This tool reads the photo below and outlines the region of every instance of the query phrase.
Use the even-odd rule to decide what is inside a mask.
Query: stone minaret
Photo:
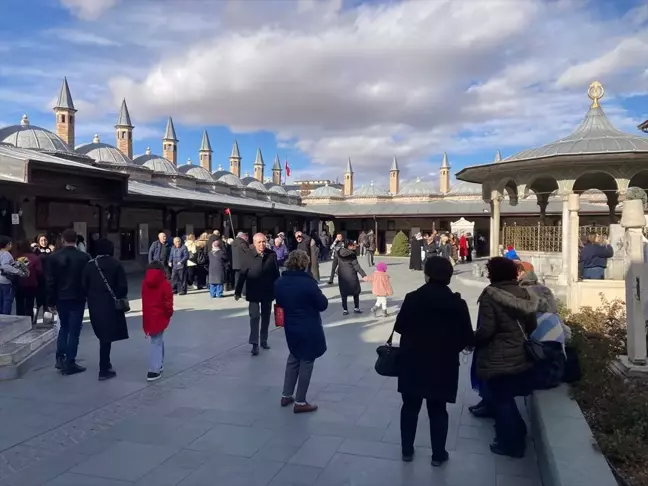
[[[212,154],[213,153],[210,142],[208,134],[206,130],[204,130],[201,145],[199,152],[199,162],[200,166],[212,173]]]
[[[64,79],[54,111],[56,116],[56,134],[67,143],[73,151],[75,147],[75,114],[77,111],[74,106],[68,83],[66,77]]]
[[[163,138],[163,157],[170,161],[173,165],[177,165],[177,144],[179,141],[176,136],[176,134],[172,118],[169,117],[166,127],[165,134]]]
[[[264,167],[264,161],[262,155],[260,147],[257,151],[256,158],[253,166],[254,172],[254,178],[259,181],[263,183]]]
[[[241,172],[241,162],[242,158],[241,158],[237,141],[234,142],[231,153],[229,158],[230,166],[230,172],[236,176],[240,178]]]
[[[447,153],[444,152],[441,166],[440,171],[440,192],[443,194],[447,194],[450,189],[450,166],[448,160]]]
[[[277,153],[274,160],[274,164],[272,170],[272,180],[273,184],[277,185],[281,185],[282,183],[282,170],[280,160]]]
[[[125,99],[122,102],[117,122],[115,126],[117,142],[117,148],[126,156],[131,159],[133,158],[133,146],[132,133],[134,128],[132,125],[129,113]]]
[[[344,196],[351,196],[353,193],[353,174],[354,176],[350,157],[347,163],[347,167],[344,176],[344,190],[343,192]]]
[[[396,156],[394,156],[390,170],[389,177],[389,182],[390,194],[394,195],[398,194],[399,190],[399,175],[400,171],[398,165]]]

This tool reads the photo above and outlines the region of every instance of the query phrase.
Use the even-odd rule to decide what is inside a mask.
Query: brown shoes
[[[294,398],[292,397],[282,397],[281,400],[281,406],[284,407],[291,405],[293,402],[294,404]]]
[[[295,404],[293,408],[293,410],[295,414],[306,413],[315,412],[318,408],[318,406],[313,404],[305,403],[303,404]]]

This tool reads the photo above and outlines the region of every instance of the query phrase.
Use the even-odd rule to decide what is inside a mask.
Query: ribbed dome
[[[150,153],[150,149],[147,149],[146,153],[134,158],[134,163],[141,165],[157,172],[169,175],[177,175],[178,171],[174,165],[166,159],[161,156]]]
[[[343,196],[342,191],[339,190],[327,184],[316,189],[311,192],[307,197],[310,198],[342,198]]]
[[[362,186],[353,193],[353,197],[364,197],[368,198],[383,197],[388,197],[390,196],[389,192],[378,186],[374,185],[373,180],[370,185],[366,186]]]
[[[289,192],[288,190],[288,195],[292,197],[301,197],[301,192],[298,190],[290,190]]]
[[[398,194],[400,196],[422,196],[436,194],[437,192],[436,188],[429,182],[421,180],[422,179],[418,178],[414,181],[403,184]]]
[[[248,187],[252,189],[258,190],[262,192],[267,192],[267,190],[263,184],[259,181],[255,179],[253,179],[253,180],[247,183],[247,188]]]
[[[102,162],[119,165],[130,165],[134,162],[118,149],[111,145],[100,142],[99,137],[95,135],[93,142],[80,145],[75,148],[75,151],[80,154],[86,155],[98,162]]]
[[[241,180],[242,183],[247,186],[248,185],[252,182],[256,181],[258,180],[251,176],[247,172],[244,177]]]
[[[177,168],[178,173],[187,175],[203,181],[214,182],[212,175],[208,170],[198,165],[194,165],[189,163],[184,165]]]
[[[229,172],[227,172],[217,179],[219,181],[231,186],[242,187],[244,187],[244,185],[240,179],[235,175]]]
[[[268,192],[280,194],[285,195],[287,194],[286,190],[282,187],[278,185],[275,185],[268,188]]]
[[[466,182],[462,181],[452,185],[450,191],[446,194],[451,195],[482,195],[482,188],[481,184]]]
[[[20,125],[16,125],[10,126],[0,129],[0,142],[8,143],[19,148],[38,150],[50,152],[57,152],[70,153],[74,151],[59,137],[55,134],[41,127],[30,125],[27,116],[24,114]]]
[[[231,174],[231,172],[227,170],[224,169],[220,163],[218,167],[212,174],[213,179],[216,180],[220,179],[223,175],[230,174]]]

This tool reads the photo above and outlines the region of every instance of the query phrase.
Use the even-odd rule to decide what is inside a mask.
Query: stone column
[[[569,265],[569,283],[577,282],[579,278],[578,266],[579,260],[578,256],[579,252],[579,218],[580,200],[578,194],[570,193],[568,197],[569,225],[568,257]]]
[[[490,241],[490,256],[494,257],[499,255],[500,231],[500,214],[501,198],[498,192],[494,190],[490,202],[490,213],[491,211],[490,230],[491,234]]]
[[[644,264],[643,247],[643,229],[645,225],[644,204],[641,199],[632,199],[624,202],[621,224],[625,231],[625,243],[626,249],[624,262],[627,271],[625,279],[626,287],[627,350],[629,364],[643,366],[647,364],[647,356],[645,302],[648,298],[648,270]]]
[[[558,277],[558,285],[566,285],[568,284],[570,268],[569,259],[569,238],[570,234],[569,213],[569,193],[563,195],[562,202],[562,232],[561,239],[562,261],[562,266],[561,271]]]

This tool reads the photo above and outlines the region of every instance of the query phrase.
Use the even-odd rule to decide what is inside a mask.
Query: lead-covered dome
[[[437,193],[436,189],[430,182],[417,178],[416,180],[403,184],[397,196],[423,196],[432,195]]]
[[[247,183],[247,187],[253,189],[263,192],[267,192],[267,190],[265,186],[259,181],[255,179],[252,180]]]
[[[169,161],[163,157],[151,153],[150,148],[147,148],[146,153],[134,158],[134,163],[148,168],[155,172],[162,173],[168,175],[177,175],[178,172],[175,166]]]
[[[244,185],[241,180],[237,176],[230,172],[227,172],[218,178],[218,181],[222,182],[228,185],[238,187],[244,187]]]
[[[133,161],[115,147],[101,142],[98,135],[94,135],[93,142],[80,145],[75,148],[75,152],[92,158],[97,162],[101,162],[119,165],[132,165]]]
[[[301,197],[301,191],[295,189],[293,190],[288,191],[288,195],[291,197]]]
[[[450,190],[446,195],[482,195],[482,188],[481,184],[466,182],[462,181],[452,185]]]
[[[16,125],[10,126],[0,129],[0,142],[7,143],[19,148],[29,149],[49,152],[72,153],[72,149],[59,137],[50,131],[40,127],[30,125],[27,115],[23,115],[20,125]]]
[[[199,180],[210,182],[214,182],[212,175],[208,170],[201,166],[192,164],[189,160],[186,164],[177,168],[178,173],[187,175],[195,178]]]
[[[390,196],[389,192],[382,188],[378,186],[374,185],[373,181],[367,186],[362,186],[353,192],[353,197],[366,198],[375,198],[388,197]]]
[[[286,190],[282,187],[278,185],[275,185],[268,188],[268,192],[273,193],[284,195],[288,194],[287,193]]]
[[[342,198],[343,196],[342,191],[326,184],[326,185],[320,187],[310,192],[306,197],[311,198]]]

